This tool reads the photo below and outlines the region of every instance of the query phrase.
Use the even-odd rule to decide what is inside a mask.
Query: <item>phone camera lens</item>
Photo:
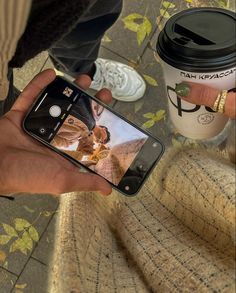
[[[55,105],[54,105],[50,107],[49,112],[52,117],[56,117],[55,118],[60,116],[61,114],[61,108],[59,106]]]
[[[125,186],[125,190],[128,191],[130,190],[130,187],[129,186]]]
[[[45,134],[46,133],[46,129],[42,127],[39,129],[40,134]]]

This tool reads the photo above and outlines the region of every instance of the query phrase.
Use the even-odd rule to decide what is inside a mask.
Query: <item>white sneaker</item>
[[[112,93],[113,98],[118,99],[116,100],[124,101],[128,102],[135,101],[143,97],[144,93],[145,93],[146,85],[144,81],[140,75],[131,67],[121,63],[112,60],[108,60],[100,58],[98,58],[95,62],[96,67],[96,71],[90,88],[95,90],[99,90],[103,88],[109,89]]]

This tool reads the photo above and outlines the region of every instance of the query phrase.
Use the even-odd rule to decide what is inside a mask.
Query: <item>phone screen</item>
[[[135,194],[139,189],[152,168],[163,152],[163,145],[156,139],[147,133],[139,129],[121,117],[99,101],[89,95],[85,92],[74,85],[61,78],[57,77],[55,81],[48,86],[42,93],[26,117],[23,125],[27,133],[62,154],[74,162],[77,162],[103,177],[115,186],[119,190],[127,195]]]
[[[65,120],[50,143],[53,146],[69,155],[78,161],[83,165],[94,171],[117,186],[120,182],[122,178],[129,168],[137,155],[148,138],[148,136],[143,133],[90,98],[89,96],[81,94],[77,101],[73,106],[70,113]]]

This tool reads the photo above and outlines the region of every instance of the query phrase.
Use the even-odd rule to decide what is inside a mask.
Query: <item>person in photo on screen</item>
[[[65,121],[52,141],[52,145],[60,149],[70,150],[71,145],[76,145],[76,149],[72,151],[77,151],[76,158],[78,160],[82,160],[83,156],[88,155],[93,155],[96,148],[95,144],[106,144],[110,139],[110,133],[107,127],[100,125],[92,124],[94,129],[90,130],[87,125],[77,118],[73,117],[74,116],[69,115]]]

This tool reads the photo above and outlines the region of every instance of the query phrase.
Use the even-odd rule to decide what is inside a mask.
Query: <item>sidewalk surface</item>
[[[124,0],[124,6],[122,14],[117,22],[104,36],[100,52],[100,57],[114,60],[131,65],[143,76],[147,83],[147,89],[144,97],[135,103],[113,102],[112,107],[126,118],[147,129],[155,136],[159,137],[167,146],[173,144],[177,146],[186,142],[176,133],[171,133],[167,130],[166,103],[162,71],[158,58],[155,54],[155,48],[157,37],[165,22],[172,14],[189,7],[212,6],[234,9],[234,0],[185,0],[179,1],[141,0]],[[0,197],[0,293],[47,293],[47,276],[51,263],[51,255],[53,247],[55,222],[57,217],[58,199],[45,195],[32,195],[22,194],[16,196],[14,202]],[[15,86],[20,90],[39,72],[47,68],[52,68],[47,52],[43,52],[20,69],[15,70]]]

